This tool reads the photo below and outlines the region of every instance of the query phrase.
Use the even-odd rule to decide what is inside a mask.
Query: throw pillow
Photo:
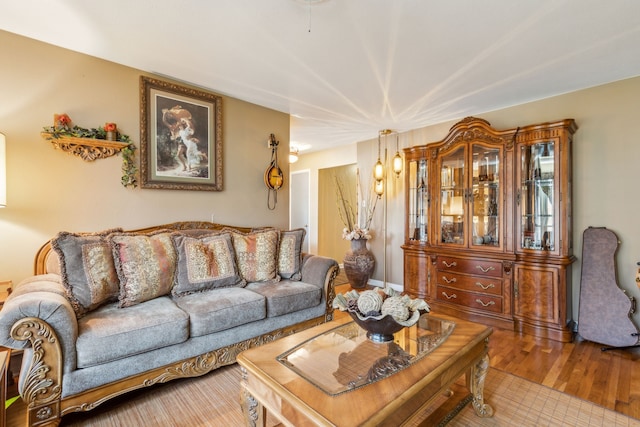
[[[297,281],[301,280],[302,250],[302,246],[306,233],[305,229],[301,228],[292,230],[280,232],[280,239],[278,255],[278,274],[281,278],[293,280]]]
[[[146,234],[124,233],[114,233],[109,236],[115,264],[120,283],[119,306],[123,308],[137,304],[169,293],[173,285],[177,257],[171,237],[171,232],[167,230],[161,230],[154,233]]]
[[[236,265],[235,254],[231,234],[225,233],[199,237],[193,237],[175,232],[172,236],[177,255],[177,268],[171,293],[175,296],[180,296],[215,288],[235,286],[242,286],[246,284],[242,279]]]
[[[117,300],[119,292],[119,282],[112,256],[110,246],[105,237],[112,232],[119,232],[123,229],[113,229],[97,233],[80,233],[60,232],[51,241],[52,249],[57,253],[60,263],[60,270],[63,286],[70,302],[78,318],[106,303]]]
[[[234,229],[227,229],[231,234],[238,268],[243,279],[247,282],[259,282],[273,280],[277,281],[281,278],[277,275],[277,258],[279,239],[279,231],[274,229],[270,229],[246,233],[242,233]]]

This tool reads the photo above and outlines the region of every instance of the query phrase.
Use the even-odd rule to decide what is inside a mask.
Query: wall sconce
[[[299,150],[297,148],[293,147],[290,148],[289,159],[289,163],[294,163],[298,161],[298,154]]]
[[[4,134],[0,133],[0,208],[6,207],[7,201],[7,191],[6,162],[6,139]]]

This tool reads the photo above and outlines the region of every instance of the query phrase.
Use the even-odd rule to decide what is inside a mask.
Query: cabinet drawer
[[[503,291],[503,280],[501,279],[491,277],[471,276],[467,276],[447,271],[437,271],[436,284],[439,286],[444,286],[457,289],[489,294],[501,296]]]
[[[479,259],[462,259],[453,257],[437,256],[436,266],[439,271],[450,271],[462,273],[498,277],[502,277],[502,263],[497,261],[491,261]]]
[[[490,312],[501,313],[503,312],[502,298],[497,296],[465,291],[458,289],[441,286],[437,286],[437,291],[436,300],[463,306],[468,308],[472,308]]]

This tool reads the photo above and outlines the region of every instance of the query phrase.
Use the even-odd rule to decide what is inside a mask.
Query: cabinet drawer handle
[[[492,266],[490,266],[486,268],[482,267],[481,265],[477,265],[476,268],[480,269],[481,271],[485,273],[491,271],[496,269]]]
[[[458,280],[455,278],[449,279],[445,276],[442,276],[443,281],[449,284],[450,283],[454,283]]]
[[[443,260],[442,262],[444,265],[445,266],[449,268],[457,266],[457,263],[455,261],[450,264]]]
[[[456,299],[457,297],[457,295],[456,294],[452,294],[450,297],[446,292],[442,292],[442,295],[447,299]]]
[[[477,299],[474,301],[480,304],[484,307],[489,307],[487,306],[495,305],[495,301],[490,301],[487,303],[485,303],[479,299]]]
[[[487,284],[489,285],[483,285],[482,283],[478,282],[476,282],[475,285],[480,287],[484,290],[491,289],[489,288],[493,288],[496,286],[492,283]]]

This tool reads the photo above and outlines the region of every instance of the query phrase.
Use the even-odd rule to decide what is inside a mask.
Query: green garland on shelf
[[[70,137],[94,139],[107,140],[107,129],[112,132],[116,132],[116,142],[129,144],[120,150],[123,158],[121,183],[125,187],[136,188],[138,170],[135,159],[135,153],[136,147],[127,134],[118,133],[115,123],[106,123],[104,127],[92,128],[85,128],[75,125],[71,126],[71,120],[67,114],[56,115],[54,117],[54,126],[48,126],[43,128],[44,131],[50,134],[52,138],[58,139],[62,137]]]
[[[136,147],[133,143],[129,143],[129,145],[123,148],[121,151],[123,159],[122,170],[122,174],[121,183],[125,187],[137,188],[137,173],[138,171],[135,160],[135,153]]]
[[[57,127],[51,126],[43,128],[45,132],[50,133],[52,137],[57,139],[61,137],[70,137],[94,139],[107,140],[106,135],[107,131],[103,127],[93,128],[85,128],[75,125],[72,127],[67,126],[63,127]],[[117,137],[116,142],[131,143],[129,136],[117,132]]]

